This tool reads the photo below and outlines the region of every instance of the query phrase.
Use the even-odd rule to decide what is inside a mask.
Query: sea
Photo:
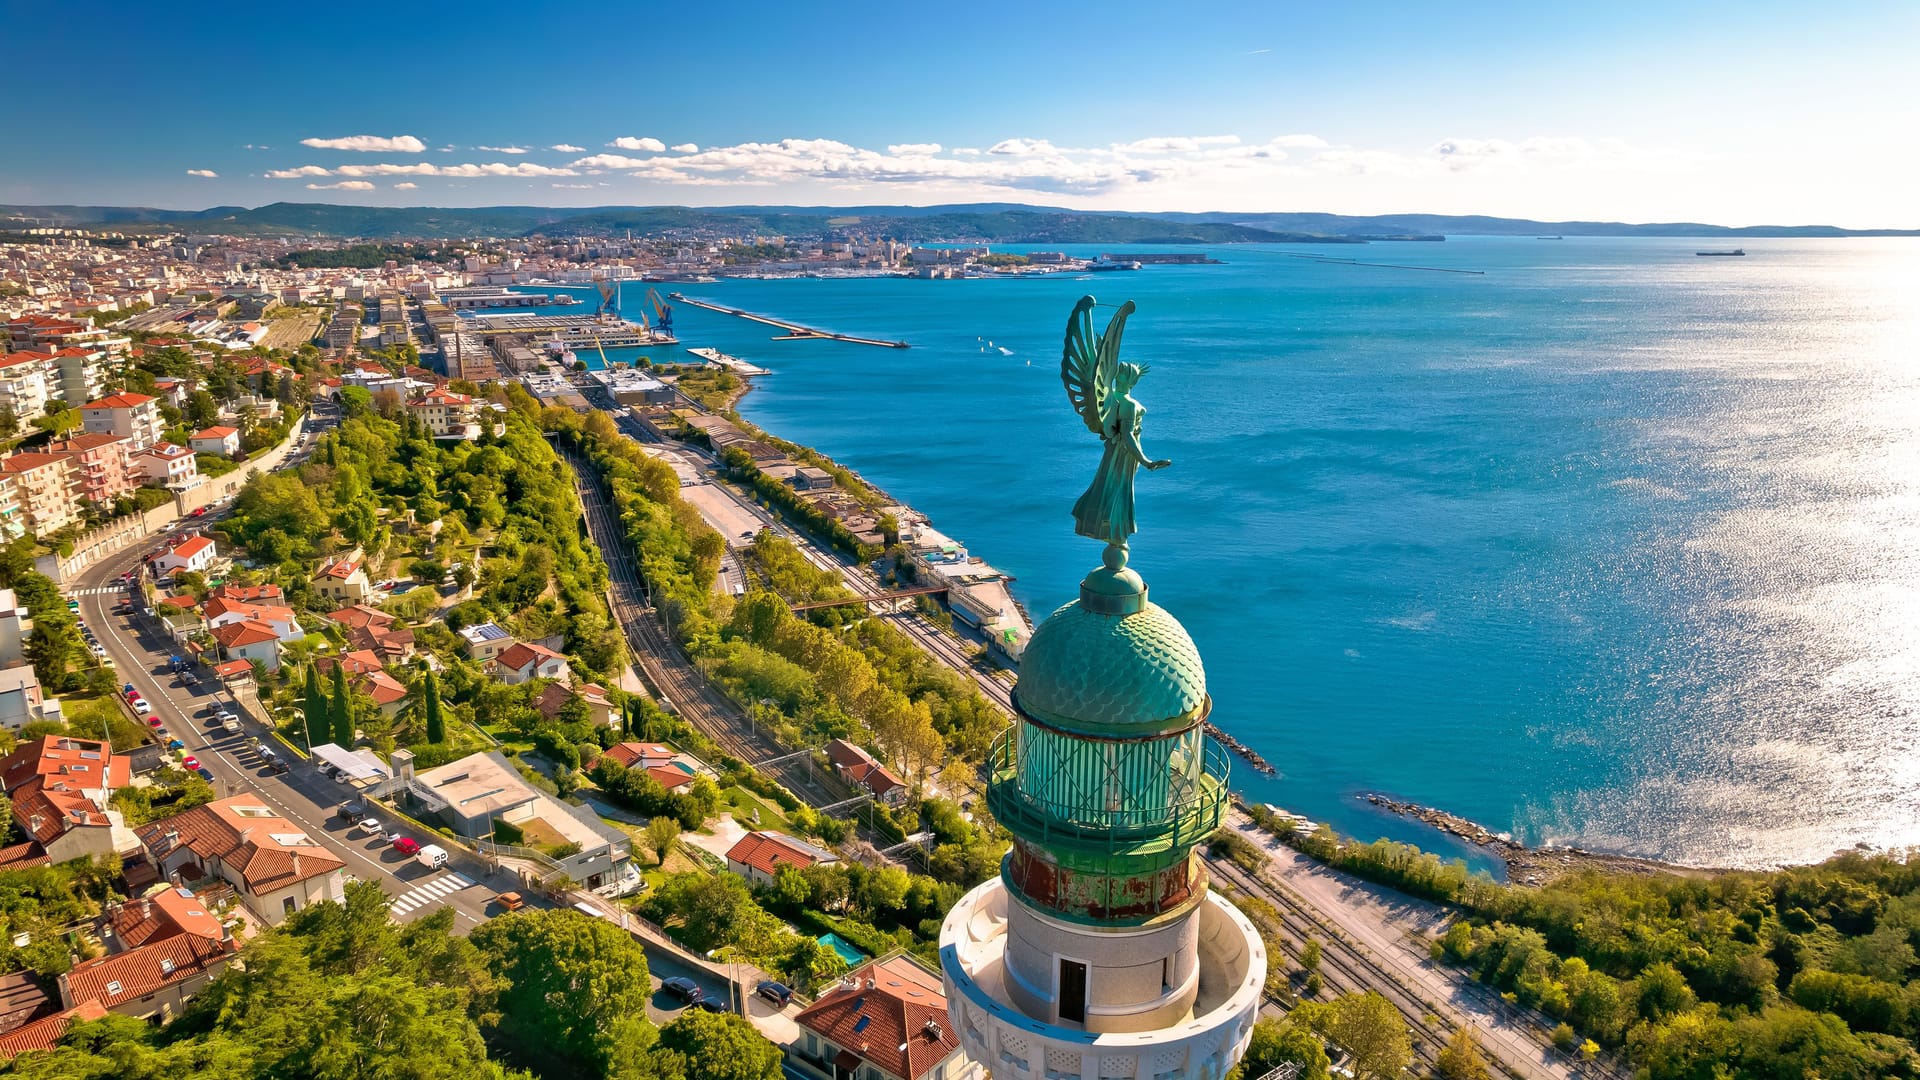
[[[1073,534],[1070,506],[1093,477],[1101,447],[1069,407],[1058,376],[1063,330],[1076,298],[1135,302],[1123,356],[1151,367],[1134,394],[1146,409],[1143,445],[1173,467],[1139,477],[1132,563],[1202,651],[1216,722],[1278,766],[1274,779],[1237,765],[1235,788],[1365,839],[1389,835],[1485,866],[1485,855],[1368,804],[1368,792],[1445,809],[1530,843],[1561,843],[1712,867],[1814,862],[1842,848],[1920,844],[1920,241],[1908,239],[1742,239],[1744,258],[1696,256],[1724,239],[1462,237],[1348,246],[1101,247],[1068,252],[1203,251],[1224,263],[1016,280],[823,279],[743,280],[671,287],[694,296],[840,332],[912,343],[906,351],[820,341],[771,341],[772,328],[679,304],[672,313],[683,346],[712,346],[770,369],[740,406],[755,423],[841,460],[1017,579],[1012,590],[1039,618],[1072,598],[1101,545]],[[638,311],[646,286],[627,284],[622,303]]]

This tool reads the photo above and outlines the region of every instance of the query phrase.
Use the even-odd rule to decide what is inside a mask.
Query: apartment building
[[[139,485],[140,475],[136,473],[129,459],[130,441],[121,436],[102,433],[88,432],[51,444],[49,450],[52,454],[65,456],[71,460],[80,497],[98,506],[107,506]]]
[[[30,419],[44,414],[48,401],[51,366],[49,353],[19,351],[0,356],[0,409],[10,409],[22,426]]]
[[[22,452],[0,459],[0,471],[11,477],[19,508],[19,518],[27,531],[39,536],[45,536],[77,520],[79,516],[79,484],[72,460],[66,455],[37,452]]]
[[[161,442],[162,424],[156,399],[146,395],[127,392],[89,401],[83,407],[83,422],[86,431],[118,435],[129,439],[135,451]]]
[[[130,464],[144,483],[157,483],[171,490],[178,490],[193,486],[198,480],[197,460],[192,450],[171,443],[161,442],[130,455]]]

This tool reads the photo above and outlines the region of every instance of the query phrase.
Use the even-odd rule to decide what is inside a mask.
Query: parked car
[[[357,833],[384,836],[385,832],[381,822],[374,818],[369,817],[358,821],[353,827],[352,831]]]
[[[408,856],[418,855],[421,847],[417,840],[404,836],[400,836],[391,842],[392,848],[401,855]]]
[[[725,1013],[729,1011],[726,1005],[714,999],[702,996],[689,1002],[689,1007],[696,1010],[717,1013]]]
[[[445,867],[448,862],[448,854],[445,849],[437,845],[431,844],[420,847],[415,857],[420,864],[431,869],[437,869]]]
[[[144,715],[150,713],[151,708],[148,702],[143,698],[136,698],[132,703],[134,709],[136,713]]]
[[[179,750],[184,748],[184,742],[176,738],[168,740],[166,743],[167,748],[173,750]]]
[[[238,720],[237,715],[230,710],[224,708],[215,714],[214,719],[219,722],[224,723]]]
[[[359,800],[350,800],[336,809],[336,817],[344,821],[357,821],[368,816],[369,807],[367,803]]]
[[[221,727],[228,733],[237,734],[242,730],[240,723],[237,718],[229,718],[221,723]]]
[[[190,770],[197,770],[200,766],[198,759],[192,755],[188,755],[183,758],[181,763],[183,768]]]
[[[755,988],[755,994],[779,1007],[784,1007],[792,1000],[793,992],[790,988],[779,982],[771,980],[765,980],[758,983]]]
[[[496,899],[499,905],[507,912],[517,911],[526,906],[526,901],[519,892],[506,892],[498,895]]]
[[[285,761],[276,760],[269,761],[266,767],[266,772],[271,775],[279,775],[284,774],[290,771],[290,767]]]
[[[667,978],[662,981],[662,989],[690,1004],[705,997],[705,991],[693,980],[683,977],[675,976]]]
[[[211,770],[205,767],[197,769],[198,775],[203,779],[211,783],[215,780],[215,776]]]
[[[207,511],[206,507],[202,506],[194,509],[190,512],[190,516],[195,517],[199,517],[204,516]]]

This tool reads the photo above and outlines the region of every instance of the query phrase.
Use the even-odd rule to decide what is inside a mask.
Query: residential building
[[[19,424],[24,428],[29,421],[45,413],[50,394],[51,371],[50,354],[37,352],[13,352],[0,357],[0,410],[11,410]]]
[[[475,421],[475,405],[471,396],[436,388],[409,402],[409,413],[421,422],[436,439],[477,439],[481,432],[480,424]]]
[[[143,394],[126,392],[87,402],[82,408],[84,430],[123,436],[130,440],[135,450],[143,449],[161,441],[162,426],[157,399]]]
[[[194,433],[189,438],[189,447],[197,453],[207,453],[225,457],[235,457],[241,449],[241,439],[239,429],[229,426],[215,425]]]
[[[186,538],[151,559],[151,563],[156,573],[162,575],[185,571],[197,572],[204,571],[213,561],[217,554],[215,542],[210,538],[203,535],[195,535]]]
[[[190,449],[164,442],[134,452],[130,458],[131,467],[139,474],[145,484],[162,486],[170,490],[180,490],[194,485],[198,480],[197,460]]]
[[[46,536],[76,521],[79,516],[78,484],[71,460],[63,455],[35,452],[22,452],[0,459],[0,469],[11,477],[14,496],[17,500],[19,518],[27,531],[39,536]]]
[[[278,923],[293,912],[320,902],[344,900],[344,863],[318,844],[297,825],[282,818],[256,794],[242,794],[199,806],[140,828],[139,836],[158,871],[173,881],[216,878],[229,884],[253,913],[268,923]]]
[[[497,680],[508,685],[516,685],[537,678],[563,679],[569,676],[570,672],[566,658],[562,655],[535,643],[517,642],[496,656],[489,666],[489,670]]]
[[[27,608],[18,603],[13,588],[0,588],[0,668],[12,667],[24,663],[24,645],[32,630],[33,624]]]
[[[771,831],[756,831],[743,836],[727,853],[728,869],[754,885],[771,885],[782,867],[800,870],[816,865],[838,862],[838,857],[832,853],[784,834]]]
[[[19,835],[36,842],[55,863],[83,857],[102,858],[139,849],[138,839],[126,829],[121,813],[110,806],[113,792],[132,783],[128,757],[114,753],[106,741],[47,736],[22,743],[0,761],[0,787],[11,801],[11,812]]]
[[[99,507],[108,507],[138,486],[138,478],[129,460],[130,441],[121,436],[102,433],[87,432],[49,445],[50,452],[67,456],[71,461],[81,498]]]
[[[33,667],[29,664],[19,663],[12,666],[0,667],[0,727],[16,731],[28,723],[45,718],[43,714],[44,696]]]
[[[253,619],[244,619],[217,627],[210,633],[227,660],[258,661],[269,672],[278,670],[280,663],[280,637],[273,626]]]
[[[905,784],[894,774],[864,749],[844,739],[835,739],[828,744],[826,750],[835,772],[845,781],[867,790],[881,802],[896,805],[904,801],[908,792]]]
[[[284,593],[279,585],[270,583],[247,586],[227,582],[214,587],[208,594],[209,599],[217,599],[245,603],[275,605],[284,605]]]
[[[667,745],[637,742],[621,742],[605,750],[602,755],[628,768],[644,768],[667,764],[680,756],[678,751]]]
[[[950,1025],[940,976],[903,953],[864,964],[825,991],[795,1017],[800,1034],[787,1049],[787,1064],[793,1071],[812,1080],[983,1080],[985,1071],[966,1055]]]
[[[0,469],[0,536],[7,540],[18,539],[26,534],[28,527],[17,485],[14,477]]]
[[[238,946],[222,923],[190,889],[171,888],[111,907],[101,920],[99,935],[110,947],[109,955],[83,961],[59,978],[60,1000],[67,1009],[92,1007],[141,1019],[168,1019],[178,1014],[188,999],[210,982],[236,953]]]
[[[533,703],[535,708],[549,720],[557,719],[561,710],[568,702],[577,697],[583,700],[587,707],[593,723],[599,726],[610,726],[613,718],[613,704],[605,688],[596,684],[586,683],[570,687],[559,683],[554,683],[543,690]]]
[[[372,592],[372,585],[365,572],[360,551],[356,549],[352,553],[325,561],[311,580],[314,592],[344,603],[356,603],[368,598]]]
[[[383,669],[377,668],[354,676],[350,681],[351,690],[369,697],[385,716],[391,717],[397,714],[404,706],[409,693],[408,688]]]
[[[397,753],[393,760],[410,795],[461,836],[478,839],[494,837],[496,821],[518,829],[524,834],[559,838],[561,842],[580,845],[577,853],[555,861],[560,871],[591,889],[623,893],[640,886],[638,872],[631,863],[631,838],[601,821],[590,808],[570,806],[529,785],[505,758],[496,752],[475,754],[415,775],[409,758]]]
[[[109,1011],[95,1000],[78,1006],[32,1020],[0,1036],[0,1061],[9,1060],[13,1057],[26,1052],[51,1050],[55,1048],[74,1024],[90,1022],[105,1017]]]
[[[101,345],[57,348],[52,355],[53,374],[49,377],[49,392],[68,402],[85,402],[98,397],[105,388],[109,353]]]
[[[268,625],[282,642],[296,641],[304,637],[307,632],[300,626],[293,608],[280,604],[253,603],[220,596],[211,596],[202,607],[202,614],[211,630],[233,623],[250,620]]]
[[[483,663],[496,657],[514,644],[516,640],[505,629],[492,622],[485,622],[464,627],[459,631],[463,649],[470,658]]]

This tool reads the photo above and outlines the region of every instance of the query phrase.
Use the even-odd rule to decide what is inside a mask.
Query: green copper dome
[[[1134,612],[1108,614],[1093,610],[1083,589],[1083,598],[1057,609],[1034,633],[1022,655],[1016,697],[1022,710],[1044,723],[1079,731],[1132,733],[1192,717],[1207,701],[1204,669],[1199,653],[1184,627],[1169,613],[1141,597]]]

